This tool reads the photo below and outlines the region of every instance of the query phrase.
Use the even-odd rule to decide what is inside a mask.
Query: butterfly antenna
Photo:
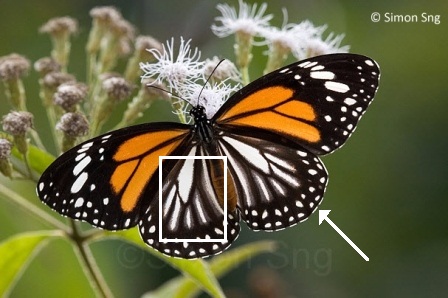
[[[198,101],[199,101],[202,93],[205,88],[205,87],[210,80],[214,73],[222,62],[226,60],[225,59],[221,59],[223,60],[220,60],[218,64],[216,65],[207,79],[204,84],[200,92],[198,97]]]
[[[172,92],[160,87],[153,85],[147,84],[146,87],[151,88],[152,88],[165,92],[169,94],[175,98],[182,100],[186,102],[192,106],[194,105],[191,102],[184,98]]]

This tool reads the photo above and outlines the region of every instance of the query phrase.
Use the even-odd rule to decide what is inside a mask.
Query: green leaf
[[[28,153],[28,157],[30,164],[31,168],[40,174],[42,174],[47,167],[55,160],[55,157],[47,152],[42,150],[35,146],[30,146],[29,149]]]
[[[44,151],[33,145],[29,145],[28,154],[28,158],[30,165],[31,169],[40,174],[42,174],[47,167],[55,160],[54,156]],[[25,169],[25,165],[23,163],[23,155],[18,151],[16,147],[13,147],[12,154],[15,158],[21,162],[21,164],[14,163],[15,165],[24,169]]]
[[[188,260],[179,258],[169,257],[149,247],[142,241],[137,229],[133,229],[116,232],[104,232],[108,235],[114,237],[119,237],[128,241],[146,250],[155,256],[161,259],[180,271],[196,284],[209,293],[212,297],[224,297],[223,292],[216,278],[211,271],[207,263],[201,259]],[[186,296],[178,292],[173,297],[186,297]]]
[[[260,241],[236,248],[225,252],[214,257],[209,263],[212,273],[218,278],[224,275],[242,263],[262,253],[268,252],[272,252],[275,250],[276,246],[275,242],[271,241]],[[200,289],[197,284],[190,279],[183,277],[178,277],[167,282],[157,290],[146,294],[142,297],[148,298],[159,297],[193,297],[199,295]]]
[[[39,231],[37,232],[29,232],[15,235],[5,240],[0,243],[0,270],[1,274],[0,283],[0,296],[7,296],[6,294],[13,286],[29,263],[45,243],[48,238],[62,235],[60,231]]]
[[[276,242],[267,240],[265,241],[260,241],[244,245],[228,251],[215,257],[210,261],[210,265],[211,269],[215,276],[220,277],[224,275],[242,263],[262,253],[268,253],[276,251],[277,246]]]

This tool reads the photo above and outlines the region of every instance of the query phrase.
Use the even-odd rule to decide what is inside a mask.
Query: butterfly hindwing
[[[157,172],[159,155],[168,155],[180,145],[190,131],[190,126],[172,123],[159,123],[157,124],[145,124],[131,127],[109,133],[89,140],[73,148],[61,156],[42,174],[37,189],[38,194],[43,202],[61,214],[76,219],[86,221],[95,226],[110,230],[118,230],[136,225],[142,211],[142,199],[147,200],[153,199],[145,190],[153,176]]]
[[[240,229],[239,223],[240,219],[239,211],[226,202],[226,208],[220,204],[221,187],[215,183],[209,160],[205,159],[177,159],[172,161],[171,171],[164,177],[161,197],[152,201],[139,223],[141,236],[145,242],[163,253],[177,257],[188,258],[196,258],[219,253],[229,246],[238,236]],[[192,146],[189,151],[185,152],[185,156],[192,157],[200,157],[209,155],[202,147]]]
[[[323,196],[327,182],[327,172],[322,162],[314,154],[310,153],[291,142],[287,144],[276,143],[262,139],[240,135],[223,133],[218,140],[222,152],[227,156],[230,170],[234,179],[236,191],[238,195],[238,208],[240,209],[242,218],[251,229],[270,231],[279,230],[306,220],[322,201]]]
[[[263,134],[267,132],[294,140],[313,153],[320,155],[330,153],[344,144],[356,127],[357,123],[366,110],[373,98],[378,86],[379,74],[378,65],[371,59],[364,56],[351,54],[334,54],[316,57],[298,62],[282,68],[266,75],[249,84],[231,97],[218,112],[214,117],[214,121],[221,125],[229,127],[244,127],[255,135],[259,132]]]

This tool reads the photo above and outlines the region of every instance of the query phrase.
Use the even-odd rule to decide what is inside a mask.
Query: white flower
[[[307,54],[307,49],[310,42],[316,40],[320,40],[323,33],[326,30],[327,26],[325,25],[317,27],[312,24],[312,22],[307,20],[295,25],[291,29],[291,34],[296,37],[297,43],[295,47],[291,51],[294,56],[300,60],[310,57]]]
[[[289,24],[283,25],[281,29],[271,27],[260,30],[260,35],[265,38],[265,44],[267,44],[271,50],[274,45],[278,48],[283,48],[291,52],[296,58],[300,60],[314,56],[328,54],[332,53],[347,52],[350,46],[339,47],[344,36],[343,34],[335,36],[331,32],[325,40],[321,37],[327,28],[327,25],[316,27],[310,21],[306,20],[298,24]]]
[[[281,28],[273,27],[273,26],[265,28],[260,31],[260,36],[264,38],[264,41],[260,43],[268,45],[269,48],[271,48],[275,45],[279,46],[283,48],[288,49],[291,51],[297,47],[298,41],[297,37],[294,33],[294,28],[295,24],[287,24]]]
[[[348,52],[350,47],[349,45],[341,46],[340,45],[345,34],[336,35],[335,37],[334,33],[330,33],[324,41],[321,37],[317,38],[314,38],[308,41],[306,47],[307,56],[310,57],[321,55],[333,53],[344,53]]]
[[[140,63],[140,68],[145,72],[141,79],[153,78],[155,83],[159,84],[165,82],[172,89],[178,89],[184,84],[190,81],[194,81],[201,76],[201,73],[204,63],[200,61],[200,52],[197,48],[191,49],[190,44],[191,40],[185,41],[181,36],[179,50],[176,56],[174,52],[174,38],[166,42],[166,46],[162,44],[162,51],[155,49],[148,50],[156,59],[156,63]]]
[[[185,87],[182,92],[182,97],[193,105],[195,106],[199,105],[204,107],[206,111],[207,118],[209,119],[213,117],[213,116],[230,96],[232,94],[241,88],[240,84],[235,86],[228,84],[225,80],[218,83],[212,84],[214,85],[209,84],[203,85],[195,83],[190,84]]]
[[[239,71],[233,62],[227,59],[220,60],[216,55],[211,59],[206,59],[204,64],[203,73],[204,78],[206,79],[210,77],[214,81],[222,81],[228,79],[230,79],[236,82],[241,82],[241,75]]]
[[[237,32],[241,32],[254,37],[259,31],[262,28],[269,25],[269,21],[274,17],[270,14],[264,16],[267,6],[266,2],[261,4],[258,10],[257,4],[250,5],[240,0],[239,1],[239,12],[237,13],[235,8],[230,6],[227,4],[218,4],[217,8],[223,15],[214,19],[222,25],[217,25],[213,24],[211,28],[215,35],[219,37],[225,37]]]

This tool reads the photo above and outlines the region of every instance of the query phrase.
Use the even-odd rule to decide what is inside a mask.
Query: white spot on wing
[[[84,199],[81,197],[77,199],[74,206],[76,208],[82,207],[84,203]]]
[[[314,66],[318,64],[319,63],[315,61],[313,62],[307,61],[305,62],[304,62],[298,65],[300,67],[305,68],[309,68]]]
[[[330,81],[328,81],[324,83],[324,84],[327,89],[333,91],[340,93],[345,93],[351,89],[348,86],[348,85],[338,82]]]
[[[335,74],[333,72],[327,71],[314,71],[310,73],[310,77],[316,79],[328,80],[332,80],[335,78]]]
[[[346,104],[350,106],[356,104],[357,101],[355,99],[351,98],[350,99],[349,97],[345,99],[344,102]]]
[[[84,170],[84,169],[91,161],[91,160],[90,156],[87,156],[83,159],[74,167],[73,172],[74,176],[78,176],[79,173]]]
[[[366,60],[365,63],[370,66],[374,66],[374,63],[370,60]]]
[[[262,219],[265,219],[268,215],[267,210],[264,210],[263,214],[262,215]]]
[[[77,153],[82,153],[88,150],[90,148],[86,147],[82,147],[81,149],[77,150]]]
[[[318,65],[314,67],[310,70],[312,71],[316,71],[321,70],[325,68],[323,65]]]
[[[317,173],[317,171],[313,169],[309,169],[308,172],[308,173],[312,175],[316,175]]]
[[[88,174],[85,172],[84,172],[80,174],[73,184],[70,191],[72,192],[70,193],[75,193],[79,192],[84,185],[88,177]]]
[[[82,153],[78,155],[77,155],[75,159],[76,162],[77,160],[77,162],[85,157],[86,153]]]

